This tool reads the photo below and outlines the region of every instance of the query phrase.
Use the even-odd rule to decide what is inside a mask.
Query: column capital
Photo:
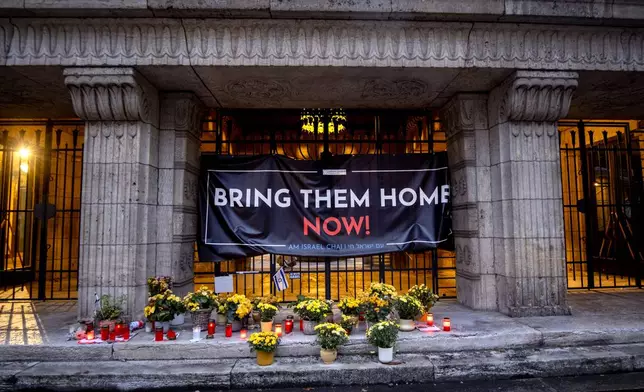
[[[172,129],[178,131],[186,131],[193,134],[197,134],[201,128],[200,124],[205,107],[199,98],[193,92],[161,92],[161,106],[162,110],[160,122],[160,129]]]
[[[79,117],[88,121],[140,121],[158,127],[159,118],[158,107],[158,94],[156,89],[133,68],[68,68],[64,69],[65,82],[71,94],[74,110]]]
[[[448,101],[441,110],[441,117],[445,122],[445,131],[448,139],[461,131],[469,131],[479,129],[487,129],[487,115],[486,106],[488,97],[487,94],[457,94]]]
[[[572,96],[578,85],[578,74],[573,72],[529,71],[519,70],[514,72],[499,86],[491,91],[488,106],[490,126],[510,121],[545,122],[554,122],[566,116],[568,112]]]

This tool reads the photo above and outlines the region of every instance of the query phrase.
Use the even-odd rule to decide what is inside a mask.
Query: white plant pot
[[[183,313],[179,314],[176,314],[173,320],[170,321],[170,325],[174,326],[183,325],[185,321],[185,314]]]
[[[407,332],[415,330],[416,326],[415,327],[415,322],[414,320],[404,319],[400,319],[399,326],[399,330]]]
[[[315,327],[318,325],[318,322],[308,320],[304,320],[303,323],[303,334],[306,335],[316,335]]]
[[[393,361],[393,347],[391,348],[384,348],[378,347],[378,358],[381,363],[389,363]]]
[[[170,328],[170,322],[161,322],[161,324],[163,328],[163,333],[166,335]]]

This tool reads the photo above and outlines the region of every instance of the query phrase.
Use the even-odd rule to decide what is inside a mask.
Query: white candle
[[[201,328],[198,326],[194,327],[193,328],[193,340],[199,340],[200,338]]]

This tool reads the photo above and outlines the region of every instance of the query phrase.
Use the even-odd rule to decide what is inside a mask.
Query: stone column
[[[571,314],[566,300],[567,288],[564,239],[560,156],[556,121],[566,116],[572,95],[576,88],[578,75],[573,72],[516,71],[503,83],[491,92],[488,102],[488,111],[491,175],[491,189],[495,272],[497,276],[497,298],[499,310],[511,316],[538,316]]]
[[[458,301],[473,309],[490,310],[498,310],[493,247],[490,165],[487,113],[487,94],[459,94],[451,99],[442,111],[441,117],[444,121],[447,138],[449,162],[452,180],[452,190],[453,228],[456,250],[456,284]]]
[[[90,316],[94,309],[94,294],[126,295],[127,299],[125,313],[135,317],[141,315],[147,299],[146,278],[155,273],[157,252],[158,143],[159,133],[158,97],[156,89],[132,68],[69,68],[64,71],[66,85],[70,91],[74,108],[78,116],[86,121],[83,167],[79,277],[79,316]]]
[[[174,280],[173,291],[179,295],[183,295],[192,290],[193,278],[194,244],[197,234],[197,202],[200,144],[201,115],[203,110],[200,100],[192,93],[176,92],[178,93],[162,93],[160,107],[159,176],[159,185],[157,233],[157,261],[156,274],[172,276]]]

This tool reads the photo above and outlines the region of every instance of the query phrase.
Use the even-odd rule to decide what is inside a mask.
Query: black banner
[[[201,216],[199,254],[201,260],[218,261],[270,253],[299,256],[362,256],[397,251],[417,252],[451,244],[450,192],[446,153],[430,154],[335,156],[323,161],[294,160],[277,155],[245,157],[217,156],[202,156],[200,185],[200,212]]]

